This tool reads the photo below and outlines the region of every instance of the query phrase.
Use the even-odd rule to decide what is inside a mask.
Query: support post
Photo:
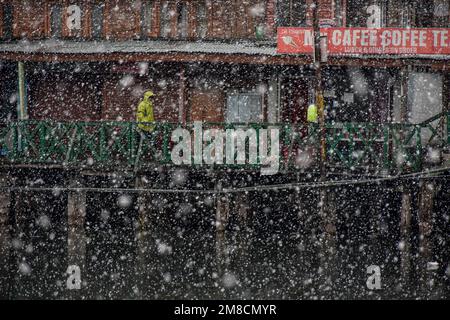
[[[219,193],[216,196],[216,246],[217,264],[219,273],[223,273],[225,265],[227,260],[226,243],[226,226],[228,222],[229,216],[229,200],[228,195]]]
[[[427,269],[428,263],[433,262],[432,247],[432,219],[433,203],[436,192],[436,184],[431,181],[423,183],[420,189],[418,217],[419,223],[419,271],[421,291],[426,295],[432,291],[434,283],[431,271]]]
[[[74,296],[81,299],[83,290],[86,284],[86,237],[85,228],[86,206],[86,191],[69,191],[67,209],[68,219],[68,266],[77,266],[80,270],[81,286],[81,290],[73,290]]]
[[[152,195],[144,192],[140,192],[137,199],[138,209],[138,219],[137,242],[137,264],[136,268],[138,296],[140,298],[145,298],[145,291],[149,290],[151,285],[147,280],[155,273],[155,266],[151,261],[150,254],[151,256],[151,248],[152,240],[151,242],[152,230],[151,232],[153,218],[152,201]],[[145,186],[144,180],[142,178],[137,178],[137,188],[144,188]]]
[[[404,187],[403,186],[402,195],[401,211],[400,224],[400,239],[399,248],[400,252],[401,274],[401,283],[403,287],[407,287],[409,285],[411,266],[411,245],[410,240],[411,224],[412,196],[411,191]]]
[[[9,219],[10,204],[11,202],[10,191],[5,189],[6,190],[0,190],[0,261],[3,261],[0,264],[0,299],[8,299],[9,295],[9,275],[10,245],[11,241],[9,227],[10,226]],[[6,176],[0,176],[0,187],[6,187],[9,185]]]
[[[25,66],[24,62],[19,61],[21,62],[18,62],[18,92],[19,98],[18,103],[19,101],[18,110],[18,118],[19,120],[23,120],[27,119],[27,99],[26,95],[25,74]]]
[[[249,221],[250,208],[248,203],[249,199],[248,194],[243,193],[239,193],[236,197],[235,202],[236,209],[234,210],[238,216],[238,228],[237,243],[238,247],[237,254],[237,266],[245,268],[250,264],[248,264],[249,254],[249,249],[251,238],[251,234],[250,230]],[[246,269],[241,272],[245,273]]]
[[[336,239],[337,235],[336,224],[336,207],[334,190],[328,190],[322,189],[319,196],[319,211],[321,222],[322,236],[321,234],[320,259],[321,264],[324,273],[325,287],[331,287],[336,276],[337,251],[336,250],[337,241]],[[331,292],[326,288],[326,292]]]
[[[319,195],[319,214],[322,224],[322,242],[320,256],[323,264],[326,281],[331,280],[331,284],[335,275],[336,247],[336,223],[334,199],[333,194],[324,188],[320,188]],[[322,82],[322,64],[326,56],[327,52],[322,52],[320,28],[319,3],[315,3],[312,8],[313,12],[314,46],[315,87],[315,102],[318,110],[320,137],[320,154],[321,158],[320,165],[320,181],[325,181],[326,177],[326,139],[325,116],[325,111]]]

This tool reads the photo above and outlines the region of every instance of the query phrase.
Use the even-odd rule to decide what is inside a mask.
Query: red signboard
[[[363,54],[375,55],[380,54],[409,55],[416,55],[420,54],[433,55],[446,55],[450,54],[450,29],[441,28],[425,29],[397,28],[328,28],[321,29],[321,33],[327,35],[328,41],[328,52],[332,55]],[[278,28],[278,53],[290,54],[313,53],[313,28]]]
[[[277,51],[279,53],[287,53],[285,54],[294,53],[313,53],[313,45],[314,41],[313,36],[313,29],[307,28],[300,28],[290,27],[288,28],[278,28]]]

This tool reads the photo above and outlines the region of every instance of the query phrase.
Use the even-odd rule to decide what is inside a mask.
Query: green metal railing
[[[0,123],[0,162],[4,164],[54,164],[79,167],[101,167],[112,168],[127,167],[137,169],[150,165],[172,164],[171,153],[174,143],[170,141],[173,130],[181,126],[191,131],[194,124],[160,123],[153,123],[154,129],[151,134],[143,136],[138,128],[138,124],[133,122],[62,122],[27,120],[14,122]],[[426,155],[430,148],[440,149],[450,144],[450,125],[448,120],[449,114],[442,113],[420,124],[396,124],[350,123],[326,124],[325,131],[327,156],[326,165],[330,167],[339,167],[352,170],[419,170],[422,166]],[[258,134],[260,129],[278,128],[280,133],[280,169],[285,171],[315,167],[319,162],[320,146],[319,129],[316,124],[243,124],[203,123],[203,130],[216,129],[254,128]],[[257,164],[231,165],[236,168],[254,168],[260,166],[259,156]],[[259,134],[256,135],[259,144]]]

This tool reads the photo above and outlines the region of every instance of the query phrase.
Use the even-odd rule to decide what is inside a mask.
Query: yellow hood
[[[149,98],[154,96],[154,93],[151,91],[146,91],[144,94],[144,100],[148,100]]]

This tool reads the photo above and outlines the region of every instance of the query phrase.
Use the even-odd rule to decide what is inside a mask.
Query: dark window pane
[[[153,1],[148,0],[144,2],[143,7],[141,11],[142,15],[141,19],[142,25],[142,34],[143,38],[149,37],[148,36],[151,31],[152,17]]]
[[[178,36],[183,38],[187,37],[188,23],[188,13],[187,6],[186,2],[179,2],[177,5],[177,26]]]
[[[13,22],[12,7],[11,5],[4,5],[3,8],[3,39],[11,39],[12,37],[12,26]]]
[[[53,5],[51,8],[51,33],[52,37],[59,37],[61,36],[62,18],[62,9],[60,5]]]
[[[200,38],[205,38],[207,34],[207,20],[206,5],[204,1],[200,1],[198,4],[197,11],[197,19],[198,17],[197,24],[197,36]]]
[[[168,37],[171,31],[171,24],[170,26],[171,19],[169,7],[169,3],[167,1],[162,4],[161,9],[161,16],[160,35],[163,37]]]
[[[92,14],[93,34],[94,39],[98,39],[102,37],[103,27],[103,13],[104,7],[103,3],[102,5],[98,4],[100,5],[94,5]]]

